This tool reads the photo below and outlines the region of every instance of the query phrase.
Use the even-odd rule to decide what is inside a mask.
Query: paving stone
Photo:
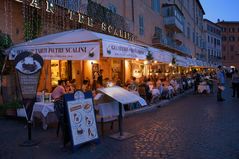
[[[33,128],[33,138],[42,141],[37,147],[24,148],[19,146],[27,137],[27,131],[24,127],[25,123],[21,121],[0,118],[0,159],[18,159],[27,158],[42,159],[40,158],[49,159],[55,158],[60,159],[72,159],[76,158],[91,159],[147,159],[145,158],[166,159],[239,159],[239,99],[231,98],[231,91],[229,88],[223,93],[227,100],[219,104],[216,100],[216,95],[189,95],[176,99],[166,106],[156,109],[152,109],[149,111],[128,116],[124,120],[124,131],[135,134],[135,136],[127,140],[121,141],[114,140],[108,137],[101,138],[100,144],[91,143],[83,145],[76,151],[72,153],[69,145],[64,152],[60,147],[62,144],[60,137],[56,137],[55,128],[50,128],[45,132],[39,127]],[[113,133],[117,132],[117,126],[111,132],[108,124],[105,128],[106,136]]]

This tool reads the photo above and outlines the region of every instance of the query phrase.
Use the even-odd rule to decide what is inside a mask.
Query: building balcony
[[[175,32],[180,33],[184,31],[184,16],[182,12],[176,4],[163,4],[162,7],[162,14],[164,19],[164,24],[167,30],[171,32]]]
[[[171,17],[164,17],[164,24],[165,26],[168,30],[180,33],[184,32],[183,31],[183,24],[180,23],[175,16]]]
[[[152,38],[152,42],[153,46],[159,46],[163,48],[165,47],[170,48],[182,53],[187,55],[190,56],[192,55],[192,53],[190,49],[188,48],[183,44],[178,45],[175,41],[174,39],[167,37],[159,37],[155,36]]]
[[[177,45],[181,45],[183,43],[183,39],[184,37],[182,33],[178,33],[174,34],[173,38],[175,42]]]
[[[219,61],[223,59],[219,56],[209,55],[208,58],[215,61],[219,60]]]
[[[202,53],[196,53],[196,57],[198,60],[207,61],[207,57],[206,54]]]

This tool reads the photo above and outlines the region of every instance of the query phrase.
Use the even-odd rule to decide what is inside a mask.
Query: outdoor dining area
[[[9,60],[13,60],[24,51],[41,56],[44,61],[39,77],[39,83],[36,89],[36,99],[32,107],[31,120],[36,127],[39,121],[43,130],[47,130],[52,124],[56,126],[56,134],[59,135],[60,131],[65,138],[65,132],[68,132],[70,124],[72,134],[80,137],[83,133],[83,126],[79,124],[83,117],[86,122],[84,133],[88,135],[89,139],[97,138],[97,129],[101,130],[101,135],[104,136],[104,123],[111,123],[110,129],[114,127],[113,121],[118,121],[119,131],[119,135],[115,137],[120,139],[124,136],[122,123],[124,116],[136,110],[141,110],[155,106],[159,106],[161,101],[172,99],[195,86],[195,74],[193,71],[195,67],[199,67],[204,70],[211,66],[191,58],[180,56],[164,50],[143,45],[103,34],[90,31],[83,29],[79,29],[45,36],[14,46],[8,50]],[[198,91],[208,90],[203,82],[198,87]],[[84,108],[81,102],[85,102]],[[73,125],[67,121],[73,121]]]
[[[123,116],[127,115],[127,113],[146,108],[147,107],[152,107],[155,105],[159,105],[162,101],[166,100],[170,100],[179,95],[184,93],[185,91],[192,90],[192,88],[196,87],[198,94],[210,94],[213,90],[213,79],[215,75],[213,72],[208,73],[208,71],[203,73],[194,70],[197,70],[193,68],[191,72],[170,75],[154,74],[137,78],[133,76],[124,83],[118,79],[115,81],[107,78],[103,79],[99,78],[95,81],[96,83],[95,90],[92,82],[91,84],[87,79],[83,81],[83,84],[80,89],[75,88],[74,82],[67,81],[61,80],[58,85],[49,93],[44,91],[40,92],[37,92],[36,101],[33,107],[32,116],[33,124],[37,121],[41,124],[43,130],[47,130],[48,126],[53,124],[53,125],[57,123],[57,134],[59,134],[60,125],[59,121],[63,119],[60,119],[65,115],[64,110],[57,110],[56,105],[57,97],[54,97],[54,91],[58,89],[59,87],[63,89],[62,97],[69,94],[73,94],[78,91],[82,92],[93,99],[94,111],[96,115],[96,121],[100,130],[100,134],[104,136],[104,123],[110,123],[110,129],[113,129],[115,120],[116,122],[120,114],[119,111],[119,105],[117,101],[101,92],[101,89],[118,87],[124,90],[129,92],[145,101],[145,104],[141,104],[139,99],[131,103],[124,104],[121,111]],[[56,111],[61,113],[61,118]],[[112,93],[115,91],[111,91]]]
[[[108,88],[118,86],[132,93],[137,96],[142,98],[146,101],[146,105],[142,105],[138,102],[133,103],[125,104],[123,108],[123,112],[133,111],[133,110],[151,106],[158,103],[163,100],[167,100],[172,98],[193,87],[194,80],[189,74],[188,75],[176,76],[164,78],[161,78],[157,76],[145,77],[137,79],[134,76],[125,83],[122,83],[118,81],[113,81],[106,79],[103,80],[101,85],[101,81],[97,80],[96,90],[92,90],[92,84],[91,86],[87,80],[79,91],[85,92],[92,94],[96,116],[104,116],[113,117],[115,120],[119,114],[118,111],[118,106],[116,102],[110,98],[103,98],[103,101],[100,97],[100,93],[97,89]],[[32,116],[33,119],[39,119],[42,123],[42,127],[45,131],[48,127],[48,123],[56,123],[58,119],[56,117],[54,113],[55,112],[54,105],[54,101],[59,100],[51,95],[59,87],[64,88],[64,94],[70,94],[78,91],[70,82],[61,81],[59,85],[50,93],[44,92],[37,92],[36,101],[33,107],[33,111]],[[72,89],[69,92],[69,86]]]

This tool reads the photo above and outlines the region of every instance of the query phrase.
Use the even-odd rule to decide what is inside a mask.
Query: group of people
[[[214,71],[199,72],[195,70],[193,71],[194,87],[194,94],[202,93],[203,94],[208,93],[206,94],[210,93],[213,93],[214,91],[214,82],[216,79],[216,72]],[[201,88],[203,87],[201,86],[209,86],[207,87]]]
[[[64,95],[66,93],[73,93],[76,89],[76,83],[75,79],[74,79],[70,81],[68,80],[60,80],[58,81],[58,85],[53,91],[51,95],[52,99],[57,100],[61,98],[63,94]]]
[[[222,97],[222,93],[225,88],[225,71],[222,66],[218,66],[217,77],[218,92],[217,93],[217,101],[222,101],[226,100]],[[233,69],[231,75],[232,73],[231,79],[232,83],[232,87],[233,91],[232,97],[236,97],[236,95],[238,99],[239,97],[239,76],[238,71],[237,69]]]
[[[232,76],[232,85],[233,93],[232,97],[236,97],[236,95],[238,99],[239,97],[239,74],[237,69],[235,69],[234,71],[233,69]]]
[[[135,77],[131,77],[131,79],[126,82],[125,87],[126,89],[139,95],[145,98],[148,103],[153,103],[160,99],[168,99],[173,97],[182,92],[190,87],[191,87],[192,82],[189,74],[187,75],[182,74],[180,75],[168,77],[163,77],[159,75],[154,75],[147,78],[146,76],[142,77],[137,80]]]
[[[195,70],[191,72],[192,73],[163,77],[158,75],[153,75],[148,77],[144,76],[138,79],[132,76],[131,79],[127,80],[124,84],[118,79],[114,81],[111,81],[107,78],[103,79],[103,70],[100,71],[94,78],[92,85],[89,79],[85,79],[80,89],[84,92],[92,90],[93,91],[101,87],[106,87],[114,85],[120,86],[145,98],[149,102],[156,97],[165,98],[171,98],[181,92],[189,88],[194,84],[195,92],[197,92],[198,85],[202,82],[202,79],[206,80],[209,85],[212,93],[213,91],[213,84],[216,80],[217,86],[217,101],[222,101],[226,100],[222,97],[222,93],[225,88],[225,72],[222,66],[218,66],[217,72],[212,72],[204,74],[200,73]],[[52,95],[52,99],[56,100],[66,93],[73,93],[76,89],[76,85],[75,80],[69,81],[60,80],[57,87],[53,90]],[[232,75],[232,86],[233,92],[232,97],[239,97],[239,78],[238,69],[234,69]]]

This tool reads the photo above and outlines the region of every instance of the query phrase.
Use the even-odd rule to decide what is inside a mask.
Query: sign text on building
[[[47,12],[54,14],[55,8],[56,6],[68,9],[69,19],[72,20],[76,21],[81,24],[85,25],[92,28],[94,27],[95,23],[94,19],[90,17],[79,12],[80,6],[81,5],[80,0],[67,0],[69,1],[61,0],[45,0],[46,9],[46,13]],[[106,22],[101,22],[101,26],[100,30],[105,33],[118,37],[132,41],[135,40],[135,36],[131,33],[115,27],[111,25],[104,23]],[[42,7],[40,1],[41,0],[31,0],[31,2],[29,5],[38,9],[41,9]],[[22,0],[14,0],[21,3],[24,1]]]

